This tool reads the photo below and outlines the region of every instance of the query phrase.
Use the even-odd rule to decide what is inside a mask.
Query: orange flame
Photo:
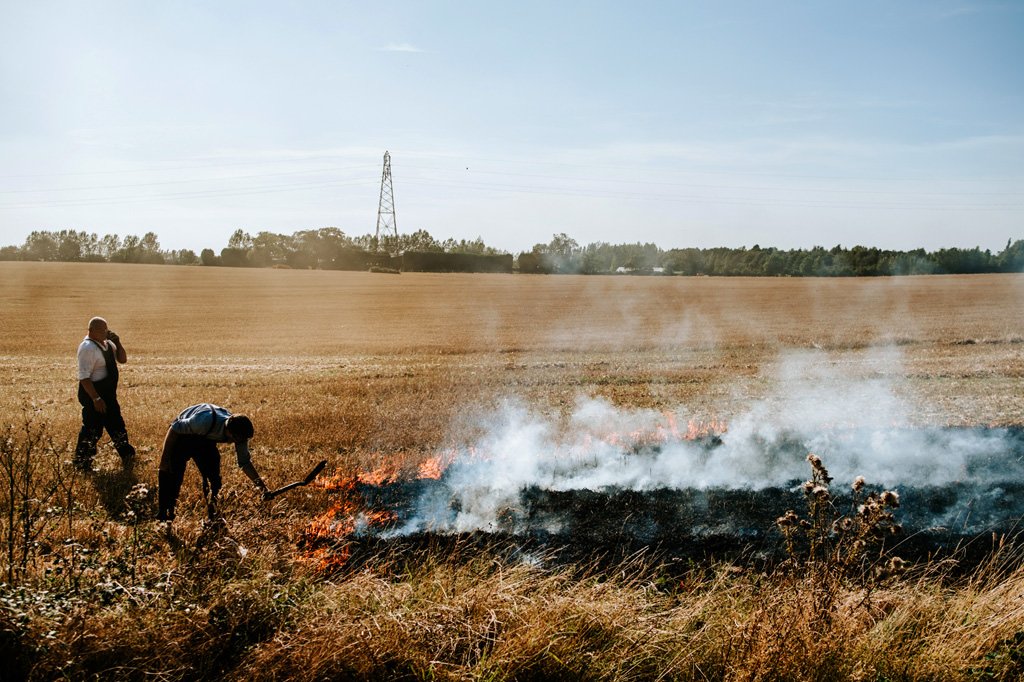
[[[672,442],[690,441],[721,434],[727,432],[727,426],[724,421],[712,419],[708,421],[696,420],[689,420],[684,431],[680,430],[675,415],[669,412],[664,412],[666,424],[659,423],[649,428],[642,428],[623,434],[615,432],[610,432],[600,436],[602,441],[615,447],[628,448],[639,448],[664,444]],[[584,446],[590,445],[591,439],[589,434],[584,436]]]
[[[443,468],[441,464],[440,457],[433,457],[421,463],[418,473],[419,473],[419,478],[428,479],[440,479],[443,472]]]
[[[380,486],[398,479],[398,470],[390,466],[383,466],[369,472],[362,472],[357,475],[359,482],[369,485]]]
[[[400,479],[399,471],[395,467],[383,466],[371,471],[348,475],[339,471],[316,482],[316,486],[331,491],[336,497],[327,511],[313,518],[303,531],[304,544],[309,547],[302,558],[314,564],[317,571],[326,572],[342,568],[348,561],[351,555],[351,543],[347,540],[357,533],[384,527],[397,520],[397,516],[392,510],[378,510],[366,509],[357,488],[359,484],[378,486]],[[426,461],[419,467],[419,478],[439,478],[447,464],[440,455]]]

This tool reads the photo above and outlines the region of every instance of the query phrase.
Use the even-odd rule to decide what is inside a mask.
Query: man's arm
[[[236,442],[235,446],[237,455],[238,465],[259,491],[265,494],[267,491],[267,487],[251,462],[251,456],[249,451],[247,442]]]
[[[115,357],[118,363],[123,364],[127,362],[127,357],[126,352],[118,335],[114,332],[108,331],[108,339],[114,342],[116,350],[115,351]]]
[[[161,457],[161,467],[165,461],[169,461],[169,456],[173,449],[179,438],[179,434],[174,431],[173,428],[168,428],[163,445]]]
[[[88,396],[92,399],[94,409],[101,414],[106,412],[106,407],[105,402],[99,395],[91,379],[87,378],[80,380],[80,384]]]
[[[241,466],[242,470],[253,483],[260,492],[265,494],[267,491],[267,487],[252,464],[251,462],[246,465]]]

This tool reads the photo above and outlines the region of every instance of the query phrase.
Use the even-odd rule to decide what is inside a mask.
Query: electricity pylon
[[[386,151],[383,158],[383,167],[377,220],[376,231],[376,240],[379,250],[382,231],[385,235],[398,236],[395,212],[391,171],[390,154]]]

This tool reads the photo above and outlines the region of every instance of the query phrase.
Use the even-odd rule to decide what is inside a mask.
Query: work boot
[[[226,519],[222,517],[211,517],[206,519],[202,523],[202,532],[210,534],[219,534],[227,531]]]
[[[128,445],[129,449],[119,452],[123,469],[127,471],[132,469],[136,460],[136,452],[134,447]]]
[[[91,472],[94,470],[92,464],[97,451],[97,438],[93,432],[88,432],[83,428],[79,436],[73,458],[74,465],[77,470],[83,472]]]
[[[74,468],[78,471],[84,473],[93,473],[97,470],[93,466],[92,459],[88,457],[88,459],[76,456],[73,460]]]
[[[112,440],[116,450],[122,461],[122,465],[126,470],[131,468],[136,457],[136,449],[129,443],[126,432],[123,434],[113,434]]]

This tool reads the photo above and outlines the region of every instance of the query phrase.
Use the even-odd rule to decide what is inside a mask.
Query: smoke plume
[[[861,362],[855,378],[849,378],[849,368],[833,364],[824,353],[787,354],[765,378],[774,389],[729,423],[727,432],[718,435],[686,433],[691,417],[683,408],[667,412],[619,407],[602,398],[580,397],[568,418],[549,417],[511,399],[495,412],[482,416],[484,437],[456,454],[438,483],[424,488],[411,508],[388,534],[465,532],[509,528],[510,518],[542,525],[547,532],[562,530],[557,514],[539,514],[528,508],[537,491],[553,494],[579,492],[612,495],[627,491],[646,493],[672,491],[748,491],[752,496],[773,488],[793,492],[809,476],[806,455],[813,451],[824,460],[835,480],[833,486],[845,488],[860,474],[879,486],[927,496],[928,509],[914,517],[923,526],[959,523],[964,527],[998,523],[1021,513],[1013,485],[1023,477],[1021,433],[1005,429],[922,428],[911,425],[894,378],[900,358],[892,352],[879,352]]]

